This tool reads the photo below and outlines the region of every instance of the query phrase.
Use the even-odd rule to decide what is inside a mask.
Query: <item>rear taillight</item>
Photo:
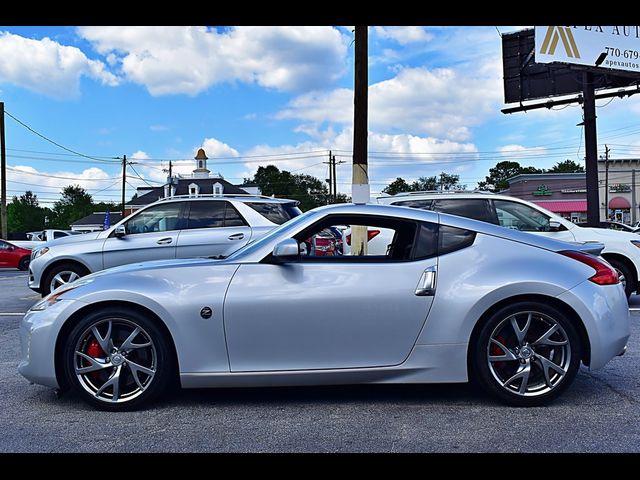
[[[370,241],[374,238],[379,234],[380,234],[380,230],[368,230],[368,241]],[[346,241],[347,245],[351,245],[351,234],[346,235]]]
[[[617,272],[609,265],[593,255],[577,251],[561,251],[560,254],[578,261],[593,268],[596,272],[589,280],[599,285],[613,285],[619,283],[619,278]]]

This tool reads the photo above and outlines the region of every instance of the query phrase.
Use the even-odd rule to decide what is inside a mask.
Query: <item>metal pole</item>
[[[609,220],[608,194],[609,193],[608,178],[608,168],[609,154],[609,150],[608,146],[605,145],[605,220]]]
[[[368,133],[368,36],[367,26],[355,26],[355,57],[354,80],[354,127],[352,181],[352,202],[357,203],[368,203],[370,198],[370,188],[368,178],[367,147]],[[367,255],[367,226],[352,226],[352,255]]]
[[[636,220],[636,207],[637,209],[636,200],[636,171],[634,168],[632,171],[632,196],[631,209],[632,215],[631,224],[635,226]]]
[[[121,198],[122,204],[122,216],[124,219],[125,215],[125,199],[126,177],[126,171],[127,159],[126,155],[123,155],[122,170],[122,194]]]
[[[0,209],[0,238],[7,239],[8,235],[7,222],[7,195],[6,164],[5,126],[4,117],[4,102],[0,102],[0,174],[1,178]]]
[[[585,150],[586,156],[585,160],[586,178],[587,200],[587,224],[592,227],[599,226],[599,199],[598,176],[597,153],[597,141],[596,118],[595,95],[593,80],[593,74],[589,72],[583,73],[584,119]]]

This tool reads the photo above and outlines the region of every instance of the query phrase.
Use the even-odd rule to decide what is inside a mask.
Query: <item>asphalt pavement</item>
[[[40,297],[27,289],[25,272],[0,269],[0,452],[599,452],[640,452],[640,311],[632,310],[632,334],[626,355],[614,359],[603,369],[591,372],[583,366],[569,390],[551,406],[525,409],[505,407],[465,384],[453,385],[389,385],[287,388],[193,390],[180,392],[143,412],[109,413],[94,410],[70,394],[57,399],[52,389],[30,384],[16,372],[19,355],[18,327],[22,315]],[[631,300],[631,309],[640,309],[640,295]]]

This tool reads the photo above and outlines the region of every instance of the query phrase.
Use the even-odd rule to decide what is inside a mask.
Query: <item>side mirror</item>
[[[9,245],[8,247],[8,251],[15,251],[15,247],[13,245]]]
[[[118,238],[121,238],[125,236],[126,234],[126,228],[124,224],[121,224],[116,227],[114,231],[114,236]]]
[[[300,253],[300,249],[297,241],[292,238],[281,241],[280,243],[276,244],[273,250],[272,255],[273,259],[279,259],[283,260],[294,257],[298,257]]]
[[[549,231],[553,231],[556,232],[561,230],[562,229],[562,225],[560,222],[552,220],[550,220],[549,223]]]

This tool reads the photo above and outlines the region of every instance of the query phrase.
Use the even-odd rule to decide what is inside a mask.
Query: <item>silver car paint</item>
[[[54,345],[59,331],[70,316],[92,303],[122,301],[144,306],[163,320],[171,333],[178,355],[181,381],[184,387],[374,382],[458,382],[467,380],[467,352],[470,330],[485,310],[497,302],[521,293],[535,293],[557,298],[573,308],[581,317],[591,345],[592,368],[598,368],[623,349],[629,334],[629,313],[621,285],[603,287],[586,280],[593,272],[591,268],[554,252],[572,248],[568,244],[467,219],[402,207],[342,205],[321,208],[290,222],[225,260],[219,261],[205,259],[162,261],[122,267],[84,277],[82,286],[66,293],[61,301],[44,311],[27,313],[21,326],[22,358],[19,369],[28,380],[56,387]],[[277,242],[290,237],[322,216],[333,213],[346,213],[400,216],[472,229],[479,232],[474,246],[440,257],[438,261],[438,284],[432,308],[417,300],[415,318],[403,324],[403,335],[395,338],[396,349],[391,349],[376,357],[370,347],[382,344],[366,330],[373,324],[381,334],[387,332],[389,311],[405,312],[405,305],[397,303],[378,313],[369,308],[372,319],[354,318],[363,331],[343,329],[340,334],[360,335],[361,339],[336,338],[339,350],[351,342],[355,352],[338,351],[345,363],[341,366],[323,358],[324,367],[317,362],[319,353],[328,349],[327,331],[314,345],[313,328],[307,337],[302,329],[288,342],[289,331],[273,327],[290,327],[297,316],[294,312],[282,320],[283,308],[276,301],[261,309],[252,297],[271,284],[278,294],[289,296],[296,305],[308,304],[356,315],[364,301],[377,305],[374,298],[385,288],[396,288],[393,282],[360,276],[357,295],[360,300],[357,311],[351,295],[328,287],[335,297],[327,296],[327,288],[280,290],[274,285],[286,275],[285,270],[296,270],[292,275],[304,278],[307,274],[304,264],[274,266],[257,263],[269,253]],[[273,351],[258,337],[265,334],[280,346],[298,348],[301,337],[314,349],[304,363],[286,364],[293,358],[285,351],[269,367],[283,370],[242,373],[231,371],[226,348],[230,345],[231,358],[252,366],[237,355],[259,346],[261,355]],[[247,287],[244,306],[237,292],[230,291],[230,318],[223,308],[226,290],[240,270],[257,271],[262,266],[273,275],[260,274],[260,282],[252,283],[250,276],[239,278],[238,286]],[[407,266],[416,274],[428,261],[397,263],[398,272],[403,272]],[[203,305],[212,307],[215,315],[206,321],[198,315]],[[401,362],[397,365],[360,368],[365,365],[390,363]],[[256,317],[234,319],[242,310]],[[406,284],[414,291],[418,275]],[[346,274],[337,268],[331,273],[334,278]],[[358,365],[352,362],[360,353],[365,360]],[[262,321],[262,327],[252,336],[250,330]],[[312,366],[315,361],[318,370],[295,370]],[[310,312],[321,322],[325,317]],[[429,313],[421,332],[419,325]]]

